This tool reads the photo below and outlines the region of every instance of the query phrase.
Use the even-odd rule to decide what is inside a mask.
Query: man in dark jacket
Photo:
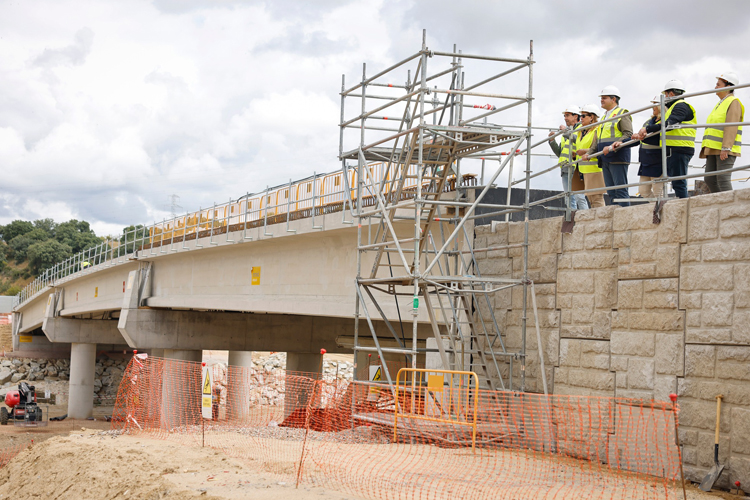
[[[697,124],[697,117],[694,108],[683,99],[679,97],[685,92],[685,85],[680,80],[671,80],[665,85],[663,93],[666,99],[666,113],[663,119],[667,128],[666,135],[667,173],[669,177],[687,176],[688,164],[694,153],[696,128],[669,128],[683,124]],[[686,179],[672,180],[673,189],[678,198],[688,198],[687,183]],[[654,123],[643,128],[631,138],[641,140],[648,134],[660,130],[660,123]],[[666,147],[663,143],[660,147]]]

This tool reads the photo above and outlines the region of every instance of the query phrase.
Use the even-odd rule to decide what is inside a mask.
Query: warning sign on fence
[[[202,369],[202,385],[201,410],[203,418],[208,419],[212,419],[212,381],[211,370],[205,366]]]
[[[369,382],[378,382],[383,381],[382,366],[378,365],[370,365],[369,368]],[[368,401],[377,401],[379,396],[380,390],[377,386],[370,386],[368,393]]]

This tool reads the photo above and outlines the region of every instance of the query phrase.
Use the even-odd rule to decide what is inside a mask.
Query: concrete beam
[[[80,343],[87,344],[125,344],[124,340],[117,327],[117,321],[113,320],[74,319],[55,317],[56,303],[55,293],[49,295],[42,325],[42,330],[50,342]]]
[[[354,330],[354,319],[311,316],[218,312],[161,310],[153,309],[122,309],[118,327],[130,347],[140,349],[200,349],[242,351],[280,351],[305,353],[318,352],[323,348],[332,353],[351,353],[351,347],[338,345],[336,338],[350,336]],[[374,322],[380,336],[390,335],[384,323]],[[429,324],[424,326],[423,338],[430,334]],[[365,333],[370,337],[368,328]]]

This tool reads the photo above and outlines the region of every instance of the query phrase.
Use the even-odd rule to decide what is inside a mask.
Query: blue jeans
[[[602,161],[601,165],[606,187],[627,184],[628,180],[627,176],[629,164],[617,163],[610,163]],[[607,189],[607,191],[610,201],[610,205],[614,204],[613,200],[618,199],[623,199],[627,200],[630,198],[628,188]],[[628,200],[623,202],[616,202],[622,206],[631,206]]]
[[[693,154],[680,153],[672,151],[670,155],[667,158],[667,174],[669,177],[682,176],[687,175],[688,165],[690,159],[692,158]],[[672,181],[672,186],[675,192],[677,198],[688,198],[687,183],[686,179]]]
[[[570,206],[571,210],[583,210],[589,208],[587,200],[585,195],[581,194],[572,194],[570,197]],[[562,182],[564,191],[569,191],[568,178],[568,174],[563,172],[562,177]],[[573,175],[579,175],[575,171]]]

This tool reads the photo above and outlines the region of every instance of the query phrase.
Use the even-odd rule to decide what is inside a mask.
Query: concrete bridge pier
[[[307,353],[287,352],[286,368],[287,372],[285,383],[285,393],[284,416],[285,419],[297,409],[304,408],[310,403],[309,397],[313,389],[313,383],[310,382],[310,378],[320,379],[322,372],[322,361],[323,355],[319,353]],[[312,403],[314,405],[319,398],[319,394]],[[303,411],[300,415],[304,415]]]
[[[249,419],[250,380],[250,370],[253,366],[252,357],[252,351],[234,351],[230,350],[228,354],[228,376],[227,399],[227,418],[236,421],[245,421]]]
[[[185,425],[200,425],[201,381],[201,368],[200,364],[195,365],[191,364],[178,363],[178,361],[191,361],[199,363],[202,361],[202,350],[186,350],[164,349],[165,364],[162,385],[162,411],[161,420],[163,427],[170,429]]]
[[[97,345],[94,343],[71,343],[71,350],[69,387],[68,408],[68,417],[76,419],[85,419],[93,416],[93,405],[94,385],[96,361],[96,349]]]

